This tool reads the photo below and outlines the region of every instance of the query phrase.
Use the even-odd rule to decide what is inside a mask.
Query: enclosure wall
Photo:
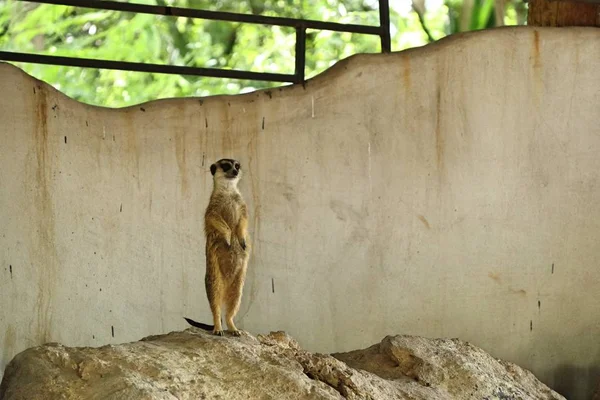
[[[240,159],[244,173],[240,188],[249,205],[252,253],[238,326],[255,334],[284,329],[311,351],[332,352],[366,347],[391,334],[455,337],[475,343],[490,353],[532,370],[538,377],[570,399],[587,399],[600,374],[600,30],[589,28],[558,29],[506,28],[453,37],[423,48],[386,55],[361,55],[345,60],[307,84],[231,97],[165,100],[117,110],[92,107],[74,101],[8,64],[0,65],[0,371],[21,350],[50,341],[70,346],[92,346],[138,340],[142,337],[187,328],[184,316],[211,323],[204,285],[203,213],[212,187],[210,164],[223,156]]]

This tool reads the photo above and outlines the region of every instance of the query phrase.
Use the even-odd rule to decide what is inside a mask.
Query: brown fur
[[[217,335],[223,335],[221,323],[221,308],[223,304],[226,309],[226,320],[228,328],[235,336],[240,334],[234,323],[233,319],[239,310],[249,257],[248,232],[248,214],[247,207],[237,187],[237,183],[241,175],[241,170],[237,176],[233,176],[234,166],[225,173],[221,167],[225,164],[240,166],[237,161],[227,159],[218,161],[210,167],[214,177],[214,186],[205,215],[206,253],[206,265],[205,286],[214,322],[213,333]]]

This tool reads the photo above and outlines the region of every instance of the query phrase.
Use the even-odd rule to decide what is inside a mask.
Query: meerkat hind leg
[[[221,324],[221,309],[223,290],[222,285],[216,277],[207,277],[205,281],[206,285],[206,290],[214,322],[213,334],[220,336],[224,335]]]
[[[210,305],[213,316],[214,326],[213,330],[213,334],[220,336],[223,336],[224,334],[221,324],[221,302],[220,298],[209,301]]]
[[[226,315],[226,320],[229,331],[235,336],[240,336],[241,332],[237,328],[234,323],[233,319],[239,310],[241,301],[242,293],[242,289],[244,281],[243,276],[238,276],[232,283],[227,292],[226,304],[227,308]]]

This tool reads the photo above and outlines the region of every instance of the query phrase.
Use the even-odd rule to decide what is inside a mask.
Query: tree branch
[[[435,40],[425,23],[424,18],[423,12],[421,12],[415,5],[413,1],[412,6],[412,8],[417,15],[420,23],[423,30],[426,34],[428,38],[428,42],[434,42]]]

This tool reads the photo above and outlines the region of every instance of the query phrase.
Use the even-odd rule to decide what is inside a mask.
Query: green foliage
[[[0,50],[149,63],[237,69],[261,72],[294,73],[295,31],[290,28],[149,15],[40,4],[11,0],[0,2]],[[232,94],[281,85],[276,83],[187,76],[76,68],[18,63],[19,67],[34,76],[51,84],[71,97],[86,103],[114,107],[121,107],[159,98]],[[392,50],[396,51],[422,45],[452,33],[495,26],[494,0],[446,0],[437,4],[392,0],[390,18],[392,26]],[[369,25],[379,25],[378,1],[373,0],[138,0],[139,3],[267,15]],[[356,53],[380,52],[379,38],[375,36],[309,30],[307,34],[306,55],[306,76],[311,77],[325,70],[339,60]],[[525,8],[515,1],[507,3],[505,22],[509,24],[524,23]]]

